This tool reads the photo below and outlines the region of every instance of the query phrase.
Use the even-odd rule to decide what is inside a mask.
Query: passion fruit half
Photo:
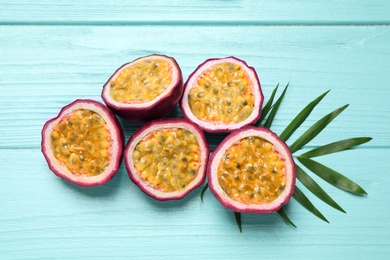
[[[121,162],[124,143],[124,137],[122,129],[116,117],[107,107],[100,103],[92,100],[83,100],[79,99],[66,106],[59,112],[58,116],[45,123],[42,132],[42,136],[41,149],[49,167],[56,175],[74,184],[84,187],[102,185],[112,178],[118,170]]]
[[[159,119],[148,123],[135,132],[129,140],[125,148],[124,155],[125,165],[130,178],[144,193],[157,200],[163,201],[168,200],[181,199],[204,182],[209,154],[209,148],[203,132],[194,124],[184,119]]]
[[[296,179],[295,166],[291,153],[287,145],[275,134],[266,128],[260,128],[249,126],[229,134],[220,144],[213,153],[210,159],[208,170],[209,188],[223,206],[234,211],[244,213],[271,213],[278,210],[289,201],[293,193]]]
[[[247,125],[253,124],[260,118],[260,114],[263,101],[263,96],[259,79],[255,70],[253,67],[248,66],[246,62],[234,57],[228,57],[226,58],[208,59],[198,67],[189,77],[184,86],[184,92],[180,104],[181,109],[185,117],[198,125],[204,130],[208,132],[230,132]]]
[[[183,90],[182,72],[177,62],[171,57],[160,55],[149,55],[151,56],[142,57],[121,66],[109,79],[103,87],[102,98],[107,106],[115,112],[119,116],[130,121],[144,122],[161,117],[171,111],[180,100]]]

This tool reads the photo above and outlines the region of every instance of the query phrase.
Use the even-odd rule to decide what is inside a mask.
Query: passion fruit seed
[[[229,62],[222,62],[212,66],[200,75],[196,85],[190,91],[188,97],[190,108],[195,117],[203,121],[212,122],[235,123],[240,122],[248,118],[251,114],[254,108],[254,99],[249,80],[245,72],[240,65]]]
[[[248,137],[242,139],[238,142],[228,148],[224,154],[218,168],[218,182],[228,196],[237,201],[250,204],[260,204],[269,203],[275,200],[285,188],[286,179],[284,173],[284,161],[275,150],[271,143],[259,137]]]
[[[139,171],[142,179],[147,181],[150,185],[159,189],[165,192],[172,192],[180,190],[186,187],[194,179],[199,167],[200,160],[199,153],[199,145],[196,136],[188,130],[177,128],[175,129],[162,129],[151,133],[145,138],[137,144],[132,154],[135,168]]]
[[[142,59],[134,66],[127,67],[119,73],[117,77],[110,82],[110,94],[113,99],[119,102],[125,103],[142,102],[153,100],[163,93],[167,86],[172,83],[171,69],[169,64],[166,60],[154,58]]]
[[[62,119],[53,129],[51,133],[51,142],[52,148],[55,158],[61,162],[75,175],[95,176],[101,174],[110,163],[110,155],[107,149],[110,147],[111,139],[108,131],[106,128],[106,123],[99,114],[91,110],[85,109],[78,109]]]

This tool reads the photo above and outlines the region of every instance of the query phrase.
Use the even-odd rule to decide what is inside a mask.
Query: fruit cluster
[[[183,85],[181,68],[173,58],[162,55],[150,55],[125,64],[116,71],[103,86],[102,98],[106,106],[98,102],[90,100],[77,100],[63,108],[57,117],[47,121],[42,131],[42,151],[51,170],[57,175],[77,185],[87,187],[103,184],[113,177],[118,170],[123,157],[130,179],[145,193],[158,200],[181,199],[204,182],[207,174],[210,189],[221,204],[238,212],[267,213],[276,211],[289,200],[293,192],[295,183],[295,165],[289,149],[285,143],[267,128],[250,126],[260,119],[263,101],[263,96],[259,79],[254,68],[249,66],[243,61],[234,57],[207,60],[196,68]],[[116,116],[135,122],[146,123],[132,135],[125,147],[123,130]],[[214,133],[223,132],[231,133],[220,143],[209,159],[210,151],[203,131]],[[184,118],[161,119],[179,103]]]

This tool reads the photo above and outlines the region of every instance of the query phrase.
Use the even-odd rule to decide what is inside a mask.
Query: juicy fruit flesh
[[[171,70],[169,63],[162,59],[153,59],[144,59],[137,62],[133,65],[122,70],[116,78],[110,82],[110,94],[113,99],[119,102],[125,103],[140,102],[144,102],[153,100],[163,93],[163,92],[172,81]]]
[[[191,89],[188,98],[190,108],[195,117],[203,121],[211,122],[236,123],[243,121],[250,116],[254,108],[254,99],[250,81],[247,77],[245,72],[240,65],[228,62],[215,64],[202,74],[197,81],[197,85]]]
[[[200,151],[198,141],[194,134],[187,130],[179,128],[174,129],[164,129],[153,132],[137,144],[132,154],[134,166],[140,173],[141,178],[147,181],[151,186],[166,192],[171,192],[178,191],[186,187],[195,177],[198,170],[200,161],[199,152]]]
[[[56,125],[51,133],[51,139],[52,147],[55,158],[61,162],[75,175],[95,176],[101,174],[110,163],[110,156],[108,149],[111,143],[111,139],[108,131],[106,128],[106,123],[99,114],[91,110],[85,109],[79,109],[65,117]]]
[[[284,161],[275,150],[270,142],[258,137],[248,137],[242,139],[238,142],[230,147],[226,150],[218,167],[218,181],[222,188],[228,196],[237,201],[249,204],[258,204],[271,203],[281,194],[285,187],[286,181],[284,170],[285,165]]]

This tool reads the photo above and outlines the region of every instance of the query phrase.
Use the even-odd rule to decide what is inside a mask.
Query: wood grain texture
[[[147,26],[123,27],[16,26],[18,27],[0,27],[0,33],[7,36],[0,44],[0,48],[5,51],[0,62],[2,68],[0,85],[2,89],[0,107],[3,112],[0,122],[4,127],[0,136],[0,147],[39,148],[40,131],[44,122],[57,114],[60,108],[77,98],[91,98],[99,100],[102,86],[113,72],[122,64],[141,56],[156,53],[162,53],[175,57],[182,68],[185,79],[201,62],[210,57],[221,57],[233,55],[245,60],[257,69],[267,100],[275,85],[280,82],[283,86],[289,82],[291,86],[273,127],[276,132],[280,133],[293,117],[310,101],[327,90],[332,90],[291,140],[324,115],[345,104],[350,103],[350,107],[335,121],[337,125],[328,129],[314,141],[315,145],[348,137],[369,135],[375,138],[370,144],[385,147],[390,145],[389,135],[383,131],[383,126],[390,126],[390,118],[382,116],[390,113],[390,105],[387,99],[383,98],[387,91],[390,75],[385,64],[390,64],[390,51],[386,43],[390,41],[390,27],[322,27],[313,29],[312,27],[220,27],[216,26],[207,28],[186,26],[174,27],[151,27]],[[131,127],[125,132],[129,135],[136,129]]]
[[[156,24],[174,25],[187,24],[201,24],[205,25],[214,24],[234,25],[238,23],[245,24],[354,24],[389,24],[390,20],[388,13],[390,9],[390,2],[381,0],[364,0],[330,1],[322,0],[318,1],[302,0],[298,1],[292,0],[270,1],[236,0],[215,0],[211,1],[203,0],[196,1],[186,0],[179,0],[159,1],[155,0],[142,2],[131,0],[125,0],[117,2],[98,0],[79,1],[75,0],[56,1],[42,0],[33,1],[29,0],[15,1],[0,0],[0,23],[7,24],[82,24],[94,24],[101,25],[106,24],[119,25]]]
[[[263,258],[333,258],[343,259],[352,257],[357,258],[368,256],[378,259],[387,257],[389,252],[388,226],[384,226],[390,216],[387,206],[387,201],[382,197],[387,191],[390,181],[388,177],[378,179],[377,174],[372,174],[371,164],[353,162],[385,161],[388,156],[379,150],[358,149],[322,159],[323,162],[345,171],[344,173],[364,186],[368,193],[369,197],[358,197],[338,190],[315,178],[346,210],[348,214],[343,214],[328,207],[313,196],[309,196],[330,221],[329,225],[314,217],[293,200],[287,209],[288,214],[298,226],[298,229],[291,228],[276,215],[243,215],[243,235],[238,232],[232,212],[225,210],[216,201],[208,191],[205,196],[203,205],[199,198],[199,189],[182,201],[178,202],[159,203],[147,197],[130,182],[123,167],[108,185],[91,189],[82,189],[69,184],[50,173],[40,153],[35,149],[2,150],[0,155],[3,172],[12,173],[7,175],[2,174],[0,194],[2,198],[0,218],[1,227],[0,236],[2,240],[0,252],[12,259],[23,257],[34,259],[51,258],[69,259],[74,258],[151,258],[162,257],[171,259],[190,258],[210,258],[219,259],[248,257],[252,259],[261,252]],[[18,167],[14,164],[17,157],[30,159],[19,162]],[[387,163],[382,170],[387,173],[390,169]]]
[[[381,0],[369,1],[256,1],[242,0],[221,1],[133,1],[125,0],[115,3],[100,0],[70,1],[10,1],[0,0],[0,253],[1,259],[328,259],[390,259],[390,252],[389,167],[390,139],[389,65],[390,61],[390,2]],[[110,182],[100,187],[84,189],[67,183],[50,172],[40,151],[40,132],[45,121],[55,116],[61,107],[78,98],[100,99],[102,85],[120,64],[151,53],[162,53],[175,57],[180,65],[185,79],[206,58],[234,55],[245,60],[258,71],[266,100],[278,82],[283,86],[290,82],[290,87],[272,126],[275,133],[281,133],[290,121],[307,103],[327,90],[331,91],[297,132],[290,139],[289,144],[321,117],[346,103],[351,104],[332,124],[303,150],[349,137],[372,136],[374,140],[358,148],[322,157],[318,161],[337,170],[357,182],[368,192],[368,196],[355,196],[337,189],[311,174],[316,181],[346,210],[347,214],[336,211],[317,199],[298,182],[299,186],[331,223],[323,222],[308,212],[292,198],[285,210],[299,229],[290,228],[278,215],[242,215],[243,233],[239,233],[232,213],[218,204],[209,191],[205,192],[204,203],[199,199],[199,188],[183,200],[163,203],[155,201],[144,194],[130,181],[123,166]],[[140,125],[122,121],[127,140]],[[207,135],[209,141],[214,147],[224,135]],[[169,116],[181,116],[178,108]]]

